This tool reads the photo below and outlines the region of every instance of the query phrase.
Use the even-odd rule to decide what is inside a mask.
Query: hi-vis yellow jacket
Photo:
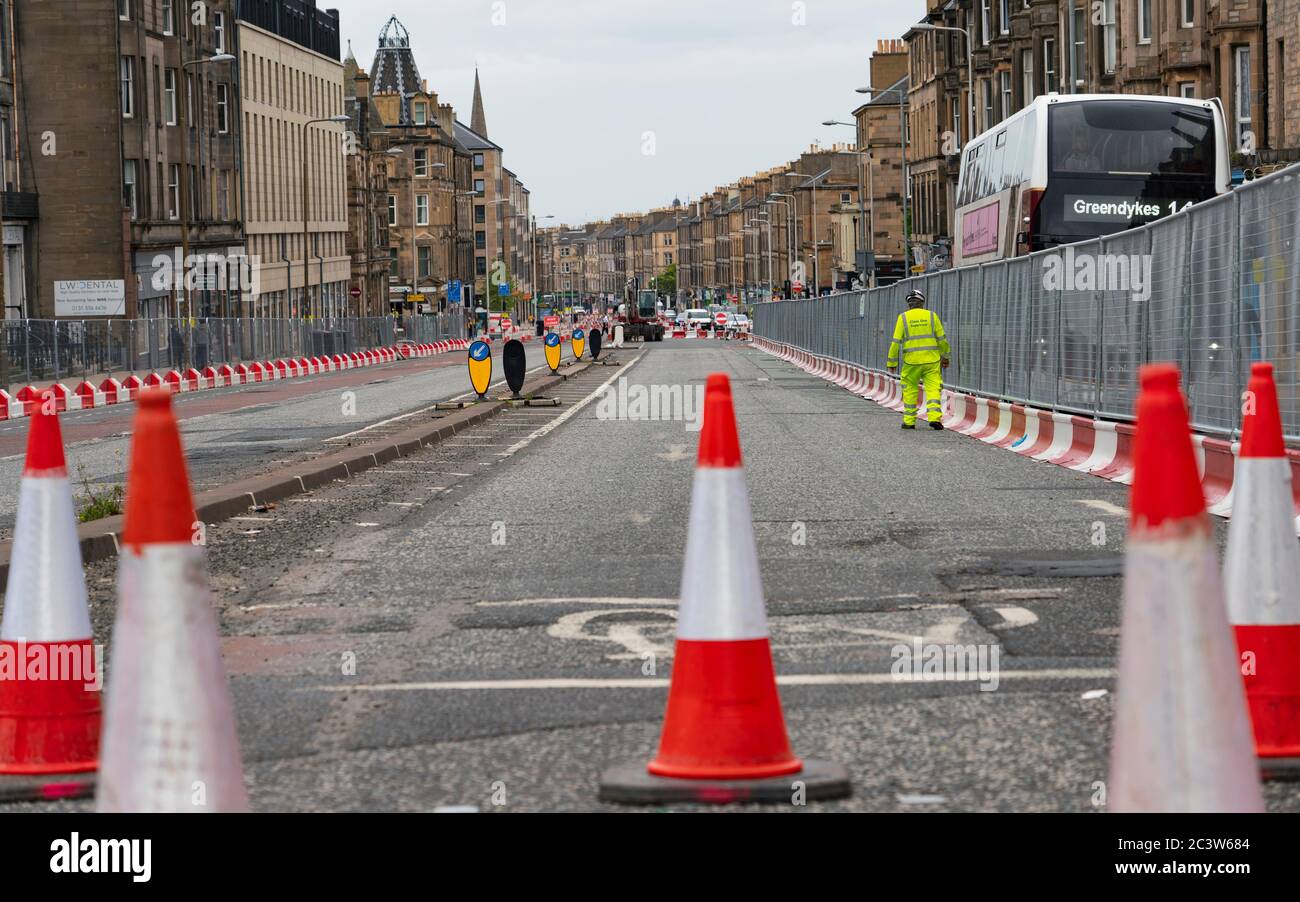
[[[910,365],[935,363],[950,355],[950,346],[945,336],[943,325],[937,316],[931,311],[918,307],[906,311],[898,317],[888,355],[887,366],[895,368],[898,364],[898,354],[901,342],[903,352],[903,364]]]

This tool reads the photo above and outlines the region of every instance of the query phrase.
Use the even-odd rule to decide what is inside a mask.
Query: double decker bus
[[[1231,189],[1229,144],[1223,108],[1218,100],[1138,95],[1048,95],[1037,97],[1031,104],[977,137],[964,148],[956,199],[954,266],[977,264],[1105,235],[1149,223]]]

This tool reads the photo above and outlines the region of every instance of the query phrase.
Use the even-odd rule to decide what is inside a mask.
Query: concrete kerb
[[[484,401],[428,423],[415,426],[382,441],[359,445],[292,466],[274,473],[245,478],[195,496],[195,513],[199,521],[208,524],[221,522],[246,513],[251,508],[284,500],[359,474],[443,441],[462,431],[485,421],[508,407],[503,401]],[[119,539],[125,520],[119,515],[79,525],[78,534],[83,564],[115,557],[119,552]],[[570,364],[555,376],[548,374],[525,383],[523,391],[533,393],[543,392],[586,370],[591,363]],[[0,543],[0,584],[7,581],[12,542]]]

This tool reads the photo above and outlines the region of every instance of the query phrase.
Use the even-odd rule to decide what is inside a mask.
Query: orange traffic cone
[[[668,703],[658,754],[648,765],[624,765],[608,770],[601,781],[600,796],[608,801],[633,802],[692,801],[696,802],[791,801],[798,783],[808,799],[840,797],[851,792],[847,773],[841,766],[819,761],[802,761],[791,752],[774,674],[756,549],[729,380],[725,374],[712,374],[707,381],[681,593],[676,645]]]
[[[231,812],[248,810],[230,691],[221,659],[218,630],[208,587],[204,549],[193,542],[194,508],[179,433],[167,391],[141,392],[134,424],[118,582],[118,599],[97,805],[99,811]]]
[[[1164,364],[1143,367],[1138,403],[1135,466],[1125,566],[1118,683],[1110,767],[1108,810],[1120,812],[1262,811],[1263,805],[1246,706],[1227,618],[1222,587],[1176,366]]]
[[[44,798],[87,794],[93,787],[98,755],[101,718],[100,689],[74,511],[58,418],[53,404],[33,403],[0,634],[0,776],[0,798]]]
[[[1296,542],[1291,470],[1285,449],[1272,363],[1254,363],[1248,387],[1241,444],[1233,486],[1234,498],[1224,572],[1229,618],[1234,627],[1258,755],[1266,776],[1300,773],[1300,548]]]

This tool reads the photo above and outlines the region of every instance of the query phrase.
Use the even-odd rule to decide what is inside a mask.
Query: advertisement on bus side
[[[962,256],[968,257],[996,251],[999,247],[998,234],[1001,215],[1001,201],[996,199],[992,202],[967,213],[962,217]]]

